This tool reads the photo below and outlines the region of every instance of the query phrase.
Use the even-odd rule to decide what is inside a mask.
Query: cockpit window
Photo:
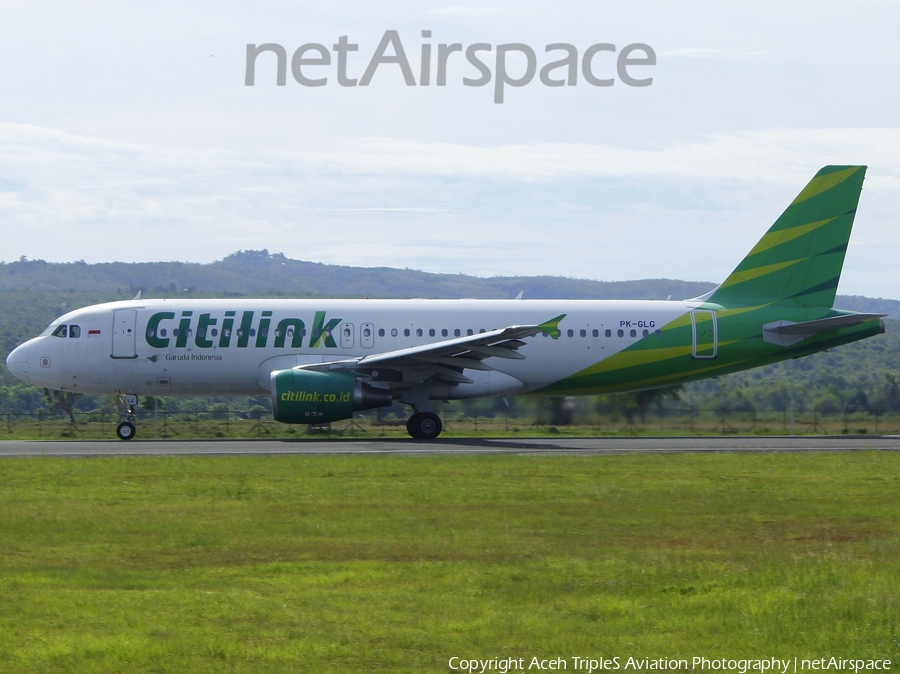
[[[80,326],[76,325],[71,325],[69,328],[69,338],[79,338],[81,334]]]
[[[52,336],[57,337],[63,338],[67,337],[67,325],[64,324],[57,327],[56,329],[52,334]]]

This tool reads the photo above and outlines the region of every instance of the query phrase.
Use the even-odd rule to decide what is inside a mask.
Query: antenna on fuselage
[[[138,290],[137,294],[134,296],[133,300],[140,300],[141,298],[142,290]]]
[[[514,299],[519,300],[523,299],[524,291],[525,290],[521,290],[518,294]]]

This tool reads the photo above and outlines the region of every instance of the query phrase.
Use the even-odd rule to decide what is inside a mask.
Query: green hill
[[[437,274],[407,269],[349,267],[294,260],[264,251],[241,251],[211,264],[172,262],[134,263],[50,263],[40,260],[23,260],[0,264],[0,355],[3,359],[17,345],[40,333],[53,319],[74,308],[117,299],[129,299],[141,290],[145,297],[349,297],[512,298],[523,290],[526,298],[595,299],[680,299],[698,296],[712,289],[714,284],[663,279],[611,282],[545,276],[480,278],[458,274]],[[691,385],[687,392],[704,400],[731,396],[737,409],[751,401],[760,408],[783,404],[787,384],[794,384],[798,395],[809,405],[826,396],[844,398],[862,393],[875,399],[890,377],[900,377],[900,322],[890,321],[887,334],[807,358]],[[0,412],[33,410],[42,405],[40,391],[19,383],[4,367],[0,367]],[[900,301],[853,296],[838,296],[837,307],[884,314],[900,319]]]
[[[0,263],[0,291],[73,290],[130,297],[140,290],[148,297],[198,296],[352,297],[511,298],[523,290],[527,299],[683,299],[701,295],[714,287],[713,283],[658,279],[612,282],[549,276],[476,277],[459,274],[439,274],[407,269],[355,267],[323,264],[291,259],[281,254],[261,250],[238,252],[210,264],[175,262],[129,263],[49,263],[45,261],[21,259],[10,263]],[[900,318],[900,301],[841,296],[837,306],[854,310],[886,313]]]
[[[211,296],[234,296],[238,295],[312,297],[367,297],[492,298],[513,297],[523,290],[531,298],[582,298],[663,299],[669,295],[678,298],[695,296],[710,289],[712,284],[661,279],[619,282],[606,282],[558,277],[504,277],[482,278],[456,274],[437,274],[408,269],[348,267],[295,260],[263,250],[238,252],[210,264],[174,262],[130,263],[49,263],[45,261],[23,259],[10,263],[0,263],[0,290],[38,290],[73,289],[134,294],[140,288],[146,296],[163,297],[204,294]]]

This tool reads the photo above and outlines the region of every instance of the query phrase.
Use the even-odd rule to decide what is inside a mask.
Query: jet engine
[[[274,419],[280,422],[313,424],[324,423],[350,418],[355,411],[392,405],[392,397],[389,391],[373,387],[348,374],[297,369],[288,369],[271,372],[271,391]]]

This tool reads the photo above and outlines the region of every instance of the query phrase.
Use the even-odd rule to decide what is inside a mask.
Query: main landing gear
[[[429,440],[437,438],[442,430],[442,422],[438,415],[431,412],[416,412],[411,416],[407,422],[407,430],[410,436],[416,439],[422,439]]]
[[[118,438],[124,441],[130,440],[136,435],[136,428],[134,423],[135,415],[135,410],[138,403],[138,399],[136,395],[126,395],[124,401],[124,410],[123,415],[126,419],[118,425],[116,431]]]

